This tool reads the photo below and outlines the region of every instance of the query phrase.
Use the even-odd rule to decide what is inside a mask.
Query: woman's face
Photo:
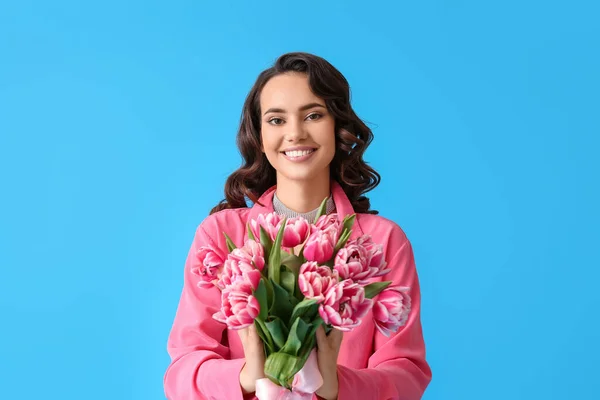
[[[329,179],[329,166],[335,154],[335,121],[333,116],[329,114],[325,102],[311,91],[306,74],[293,72],[281,74],[270,79],[264,87],[260,96],[262,149],[270,163],[277,172],[277,180],[280,184],[282,179],[298,181],[322,182]]]

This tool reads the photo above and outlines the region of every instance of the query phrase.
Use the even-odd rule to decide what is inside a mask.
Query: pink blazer
[[[209,245],[227,254],[227,246],[222,232],[226,232],[239,247],[245,241],[246,222],[262,213],[272,212],[273,187],[264,193],[252,208],[226,209],[209,216],[198,226],[185,263],[183,288],[167,346],[171,360],[164,377],[165,395],[171,400],[219,399],[228,400],[244,400],[239,382],[239,374],[244,364],[244,354],[237,332],[227,329],[225,325],[214,320],[212,316],[220,308],[220,293],[217,288],[203,289],[197,287],[198,277],[189,272],[197,261],[195,254],[200,246]],[[339,400],[389,399],[416,400],[421,398],[432,377],[431,370],[425,358],[425,348],[420,317],[420,288],[411,245],[402,229],[394,222],[377,215],[357,214],[351,239],[366,233],[371,235],[374,242],[383,244],[386,259],[391,270],[385,277],[376,280],[392,280],[394,284],[411,287],[412,312],[405,326],[388,338],[379,333],[374,324],[371,314],[367,315],[360,326],[351,332],[344,333],[338,360]],[[340,185],[332,180],[332,194],[340,220],[355,211]]]

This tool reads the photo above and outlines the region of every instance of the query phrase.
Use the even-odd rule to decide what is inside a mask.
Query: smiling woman
[[[373,139],[372,132],[353,110],[350,103],[350,87],[345,77],[325,59],[308,53],[289,53],[280,56],[273,66],[260,74],[245,100],[237,137],[237,144],[243,158],[242,166],[229,176],[225,185],[225,199],[210,212],[213,213],[225,209],[246,207],[246,197],[256,202],[261,195],[276,184],[280,187],[276,195],[289,207],[299,212],[307,211],[316,208],[329,190],[327,181],[332,180],[339,183],[357,212],[377,214],[370,207],[369,199],[363,195],[377,186],[380,180],[379,174],[364,162],[363,154]],[[314,155],[284,153],[294,151],[316,150]],[[309,191],[303,190],[307,181],[311,182]],[[288,189],[282,190],[282,184]]]
[[[291,295],[299,295],[291,269],[292,255],[314,258],[313,264],[299,262],[295,269],[311,268],[315,275],[301,286],[320,294],[319,314],[330,331],[327,335],[322,326],[304,339],[309,349],[316,342],[317,367],[311,368],[314,389],[302,395],[288,390],[286,399],[364,400],[369,399],[419,400],[432,378],[426,358],[420,318],[420,289],[411,245],[400,226],[371,210],[369,199],[363,195],[378,185],[380,177],[362,158],[373,137],[372,132],[357,116],[350,104],[350,88],[344,76],[325,59],[306,53],[289,53],[281,56],[272,67],[262,72],[248,95],[243,108],[237,143],[243,158],[242,166],[229,176],[225,185],[225,198],[198,227],[186,261],[183,291],[168,342],[171,361],[163,380],[168,399],[243,399],[258,396],[260,400],[280,398],[278,394],[264,397],[265,367],[277,363],[272,353],[265,360],[265,349],[284,344],[269,341],[264,329],[276,329],[277,320],[261,319],[260,290],[242,279],[245,274],[260,277],[259,269],[280,262],[280,257],[287,257],[281,268],[269,269],[293,278],[287,289]],[[381,285],[381,276],[372,271],[384,268],[391,285],[371,300],[363,286],[350,282],[349,275],[363,276],[365,282]],[[274,242],[267,241],[267,230],[272,233],[280,230],[283,242],[293,250],[278,257]],[[233,291],[213,283],[221,275],[234,279],[240,287]],[[341,233],[352,244],[338,252],[347,256],[332,258]],[[260,242],[246,239],[246,232],[253,229]],[[351,234],[340,229],[350,220],[354,221]],[[229,327],[223,324],[225,315],[238,321]],[[269,309],[285,307],[284,302],[274,300]],[[271,291],[276,292],[278,281],[269,277]],[[288,358],[298,356],[291,347],[284,353]],[[246,203],[246,197],[255,202],[251,208]],[[289,217],[285,226],[280,226],[283,217]],[[343,279],[335,271],[346,271]],[[245,247],[233,250],[237,242]],[[321,284],[321,278],[327,280],[329,286]]]
[[[325,103],[312,92],[306,74],[291,72],[273,77],[263,88],[260,98],[260,107],[267,110],[263,115],[261,131],[262,150],[270,164],[276,171],[276,181],[279,188],[278,197],[283,203],[300,212],[307,212],[317,207],[324,197],[328,197],[330,192],[329,183],[330,175],[329,166],[335,154],[335,119],[327,110]],[[306,180],[311,182],[311,192],[301,198],[298,192]]]

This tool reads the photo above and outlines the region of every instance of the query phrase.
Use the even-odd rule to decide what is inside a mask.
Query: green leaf
[[[320,205],[320,206],[313,222],[313,224],[317,224],[316,223],[320,217],[326,213],[326,208],[328,197],[326,197],[322,202]]]
[[[351,235],[351,231],[347,230],[344,230],[339,239],[338,242],[335,247],[334,252],[334,256],[332,257],[336,257],[335,256],[339,250],[345,246],[348,240]]]
[[[308,331],[305,336],[304,340],[301,345],[300,349],[298,353],[298,359],[295,364],[294,369],[288,372],[289,373],[288,380],[292,380],[295,374],[299,372],[305,364],[308,357],[313,348],[315,348],[316,342],[316,329],[324,322],[319,316],[310,324],[308,324]]]
[[[350,237],[352,233],[352,227],[356,218],[356,214],[351,214],[353,215],[346,216],[343,221],[343,227],[342,232],[334,249],[334,258],[338,251],[345,246]]]
[[[277,351],[283,347],[285,343],[288,336],[289,332],[287,328],[281,319],[276,317],[271,321],[265,323],[265,324],[272,338],[275,345],[275,350]]]
[[[303,259],[303,256],[298,256],[291,254],[282,251],[282,265],[285,265],[294,275],[294,289],[293,293],[297,301],[303,300],[304,296],[299,289],[298,282],[299,272],[301,265],[307,261]],[[304,243],[301,248],[304,249]]]
[[[281,249],[281,264],[289,268],[294,274],[297,279],[300,267],[303,263],[301,258],[293,254],[291,254]]]
[[[269,235],[266,231],[262,226],[263,225],[259,225],[260,231],[260,241],[265,251],[265,255],[271,254],[270,253],[272,246],[272,241]]]
[[[292,309],[296,307],[295,306],[302,300],[299,300],[297,296],[291,296],[290,295],[289,300],[292,306]],[[296,285],[296,289],[299,293],[299,289],[297,287],[297,283]],[[303,297],[302,293],[299,294]]]
[[[271,281],[273,288],[273,295],[272,302],[270,305],[269,314],[280,318],[284,321],[288,321],[291,315],[294,308],[290,301],[291,297],[287,290],[283,288],[279,285]]]
[[[292,310],[304,297],[304,296],[300,291],[298,284],[298,280],[296,275],[286,267],[282,267],[281,276],[281,286],[287,290],[290,295],[288,298],[292,306]]]
[[[294,371],[294,374],[300,370],[305,363],[311,351],[315,347],[316,341],[316,331],[323,322],[322,317],[318,317],[309,325],[310,327],[305,337],[305,340],[302,344],[298,356],[300,359],[299,363],[300,367],[298,371]]]
[[[272,249],[269,254],[269,277],[273,282],[278,284],[280,283],[281,261],[281,251],[280,251],[287,218],[284,218],[281,223],[281,226],[279,230],[274,243]]]
[[[319,310],[318,309],[317,299],[306,299],[305,299],[298,303],[293,310],[292,315],[290,319],[290,324],[292,324],[297,318],[301,318],[306,317],[310,320],[314,316],[314,312]]]
[[[268,313],[268,298],[267,291],[264,278],[261,279],[257,288],[254,292],[254,297],[258,300],[260,307],[260,312],[258,318],[262,319],[263,321],[267,319]]]
[[[265,346],[264,348],[267,356],[275,352],[274,344],[271,337],[269,332],[264,322],[258,318],[254,320],[257,332],[262,342]]]
[[[298,357],[293,356],[282,352],[276,352],[267,357],[265,363],[264,370],[266,377],[278,385],[290,389],[291,387],[291,379],[294,374],[293,372],[297,367],[299,361]]]
[[[294,274],[290,271],[285,270],[287,271],[281,271],[281,286],[285,289],[286,289],[290,296],[294,296],[295,282],[295,278]]]
[[[298,286],[298,282],[299,270],[302,264],[307,261],[303,257],[302,253],[304,248],[305,242],[302,247],[298,256],[286,252],[282,250],[282,258],[281,263],[288,268],[293,272],[295,281],[294,286],[294,290],[293,292],[295,297],[299,302],[304,297],[300,291]]]
[[[229,236],[224,232],[223,231],[224,236],[225,236],[228,249],[229,253],[230,252],[236,248],[235,244],[233,242]]]
[[[256,239],[254,235],[251,230],[250,225],[250,223],[247,223],[247,233],[250,240],[252,240],[256,241]]]
[[[270,309],[272,305],[273,301],[274,294],[273,286],[270,281],[266,278],[265,277],[264,282],[266,288],[267,296],[267,309]]]
[[[289,334],[285,343],[285,344],[280,351],[291,355],[297,356],[300,349],[310,328],[310,325],[306,323],[303,319],[297,318],[294,322],[290,329]]]
[[[344,229],[350,231],[351,231],[356,218],[356,214],[351,214],[353,215],[348,215],[344,218],[343,223]]]
[[[373,298],[387,287],[393,282],[391,281],[386,281],[382,282],[375,282],[364,286],[365,293],[365,297],[371,299]]]

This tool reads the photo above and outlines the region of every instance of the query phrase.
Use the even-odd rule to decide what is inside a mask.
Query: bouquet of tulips
[[[410,309],[409,287],[390,286],[390,281],[369,283],[370,278],[382,276],[389,272],[383,253],[383,246],[372,241],[368,234],[350,241],[355,215],[350,215],[340,222],[337,214],[324,215],[326,203],[324,199],[314,221],[308,221],[301,217],[286,219],[275,213],[263,214],[248,222],[246,240],[242,247],[237,247],[225,232],[229,253],[224,260],[214,248],[202,247],[197,252],[198,261],[191,271],[200,277],[198,286],[204,288],[217,287],[221,292],[221,309],[212,316],[232,329],[239,329],[255,324],[264,345],[266,359],[264,372],[270,383],[291,391],[295,389],[294,376],[302,370],[316,344],[315,331],[323,323],[327,333],[331,329],[350,331],[359,325],[371,309],[377,328],[387,337],[406,323]]]

